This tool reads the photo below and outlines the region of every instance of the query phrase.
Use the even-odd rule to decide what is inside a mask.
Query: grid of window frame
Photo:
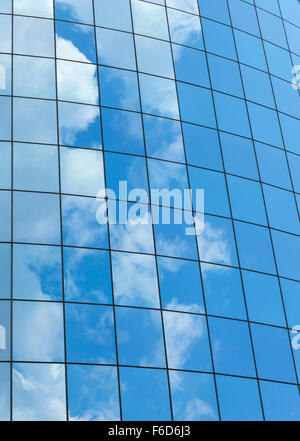
[[[195,416],[194,419],[239,419],[238,410],[230,412],[225,381],[240,382],[251,383],[251,393],[257,394],[253,408],[257,409],[253,419],[275,419],[270,397],[285,386],[290,391],[276,397],[291,394],[293,415],[285,418],[300,419],[300,362],[292,345],[292,329],[295,324],[290,319],[290,307],[284,285],[293,284],[295,292],[299,291],[300,273],[297,258],[300,240],[299,226],[300,188],[297,183],[297,164],[300,160],[300,149],[290,144],[284,128],[284,119],[299,127],[300,113],[289,98],[290,114],[281,96],[288,90],[279,87],[291,87],[292,66],[296,64],[300,54],[291,50],[291,28],[300,33],[300,22],[292,23],[287,11],[285,16],[282,0],[272,2],[276,11],[263,9],[263,1],[226,0],[222,2],[226,11],[223,19],[205,15],[202,9],[210,12],[207,1],[190,1],[187,5],[196,5],[197,9],[183,10],[175,6],[185,2],[162,0],[158,1],[132,0],[127,1],[131,29],[113,28],[98,25],[96,9],[101,4],[100,0],[90,0],[90,18],[86,22],[66,20],[58,15],[58,1],[53,0],[53,16],[37,17],[9,11],[0,12],[0,19],[4,17],[11,22],[12,51],[0,51],[0,57],[10,57],[11,70],[10,91],[0,95],[0,101],[10,102],[10,136],[1,137],[1,146],[10,152],[10,174],[0,191],[2,207],[8,207],[5,226],[10,225],[11,230],[0,234],[0,246],[10,248],[10,280],[9,292],[0,299],[1,305],[10,306],[9,320],[10,326],[10,347],[7,359],[0,359],[0,367],[10,365],[10,408],[5,419],[22,419],[22,410],[14,406],[23,401],[18,394],[17,377],[25,376],[27,366],[40,366],[47,374],[46,367],[61,369],[61,401],[65,400],[65,414],[60,415],[61,419],[77,419],[72,407],[76,399],[75,368],[109,368],[117,390],[108,392],[110,397],[115,396],[113,419],[129,420],[142,419],[182,420],[187,417],[182,407],[190,397],[181,398],[176,385],[177,378],[192,376],[201,383],[199,388],[213,409]],[[182,173],[189,188],[207,184],[208,199],[205,214],[207,222],[213,225],[227,225],[231,232],[234,259],[226,262],[205,258],[205,244],[193,238],[193,253],[189,241],[187,253],[165,252],[158,239],[163,232],[155,225],[150,227],[151,246],[131,249],[114,240],[117,234],[109,221],[96,238],[87,237],[85,242],[71,230],[76,207],[95,212],[95,193],[100,186],[110,188],[110,183],[120,179],[125,162],[137,169],[147,191],[155,185],[154,168],[164,167],[172,174],[172,167]],[[48,296],[47,300],[36,297],[20,297],[15,288],[18,269],[16,262],[18,252],[23,256],[20,250],[35,250],[39,248],[47,255],[54,252],[56,269],[60,271],[61,280],[55,284],[61,288],[56,297]],[[105,266],[109,295],[102,301],[75,299],[69,296],[67,285],[67,273],[70,269],[67,255],[73,253],[102,255],[106,260]],[[55,348],[51,357],[42,354],[30,356],[30,340],[27,349],[20,347],[24,341],[17,326],[16,315],[21,323],[19,308],[25,316],[26,307],[42,314],[42,309],[52,308],[52,316],[57,321],[59,350]],[[184,304],[173,307],[171,301],[168,306],[163,285],[164,258],[173,264],[197,266],[199,281],[199,305],[187,310]],[[111,339],[111,353],[107,355],[107,361],[96,360],[95,352],[102,346],[87,347],[82,359],[73,346],[72,339],[80,339],[75,309],[90,311],[102,310],[106,328],[101,331],[109,333],[107,340]],[[22,58],[52,64],[55,81],[52,97],[14,94],[17,70],[15,62]],[[170,349],[171,323],[181,318],[185,318],[188,328],[199,320],[199,326],[206,337],[206,354],[203,348],[203,359],[180,364]],[[131,354],[125,342],[121,344],[123,334],[130,334],[129,324],[139,320],[138,315],[152,316],[153,323],[159,323],[160,357],[151,361],[143,353],[140,360]],[[247,283],[252,274],[276,282],[282,321],[254,318]],[[119,269],[132,258],[134,265],[145,265],[156,283],[153,293],[153,304],[141,296],[136,303],[129,304],[120,286],[125,282],[117,280]],[[182,146],[182,157],[177,160],[151,153],[147,139],[147,119],[178,125]],[[53,29],[52,56],[14,51],[17,32],[21,29],[21,22],[28,20],[42,22]],[[209,276],[212,266],[221,272],[225,269],[237,276],[240,292],[241,311],[217,311],[216,299],[210,297]],[[103,122],[111,121],[109,113],[127,115],[140,121],[141,143],[133,153],[106,144],[107,128]],[[92,62],[81,53],[74,51],[74,59],[60,58],[57,51],[64,49],[58,39],[57,27],[66,28],[71,24],[80,28],[93,40],[94,58]],[[152,401],[160,404],[152,415],[133,408],[130,395],[124,388],[126,381],[132,386],[130,375],[136,375],[137,384],[143,381],[143,371],[152,378],[147,382],[159,391]],[[43,149],[42,161],[53,165],[52,187],[29,188],[25,181],[25,170],[21,163],[30,152],[29,145],[32,150],[29,166],[39,149]],[[237,332],[246,337],[242,344],[248,345],[248,354],[235,366],[220,363],[216,348],[227,331],[232,336]],[[60,115],[76,114],[77,110],[88,110],[98,121],[90,143],[84,128],[82,137],[78,142],[71,132],[64,135]],[[132,42],[132,55],[118,53],[114,59],[130,64],[124,67],[101,63],[101,32],[111,33]],[[202,158],[192,159],[192,150],[188,145],[188,129],[214,133],[218,151],[210,163],[201,163]],[[165,18],[166,37],[134,31],[141,28],[133,4],[158,9]],[[26,133],[27,111],[36,104],[36,114],[53,114],[55,131],[49,138],[29,138]],[[181,72],[175,53],[178,49],[202,58],[207,73],[202,83],[183,81],[188,72]],[[201,42],[186,44],[173,38],[171,14],[180,14],[196,23],[201,32]],[[278,338],[287,353],[288,372],[268,372],[262,355],[268,346],[268,338]],[[238,35],[260,42],[265,65],[264,69],[241,62]],[[251,90],[245,72],[263,75],[269,86],[272,106],[249,99],[248,94]],[[151,91],[168,84],[175,100],[172,104],[176,110],[169,112],[147,105],[147,80]],[[89,91],[77,99],[76,95],[61,78],[63,64],[80,76],[87,74],[92,85],[94,95]],[[112,94],[114,74],[123,76],[125,84],[135,84],[136,101],[117,106]],[[233,142],[243,142],[248,145],[255,171],[254,175],[245,173],[232,162],[234,153],[230,152]],[[168,48],[170,76],[155,73],[157,66],[142,55],[147,48],[152,51],[155,44]],[[287,184],[279,183],[269,177],[267,150],[271,156],[276,153],[285,166]],[[67,168],[68,161],[73,161],[73,172],[86,161],[89,173],[92,164],[94,181],[71,183]],[[290,69],[285,79],[273,73],[271,51],[279,50],[290,60]],[[286,42],[283,46],[262,37],[267,29],[264,16],[280,25]],[[243,27],[243,21],[234,23],[235,6],[250,9],[257,31],[250,32]],[[288,209],[293,206],[294,224],[280,219],[270,198],[279,199],[281,194]],[[276,129],[270,136],[272,143],[260,136],[261,127],[257,119],[271,116],[277,127],[280,142],[276,140]],[[53,230],[45,240],[32,216],[45,215],[38,222],[44,222],[49,210],[58,214],[50,219]],[[197,114],[197,109],[192,107],[191,96],[197,96],[209,107],[211,114]],[[211,37],[211,32],[219,33],[231,41],[232,58],[226,54],[226,39],[218,42]],[[217,77],[220,67],[234,69],[224,78]],[[226,120],[227,105],[231,107],[237,120]],[[247,193],[252,210],[244,206],[240,196]],[[247,256],[251,242],[261,242],[248,253],[256,253],[252,260]],[[261,247],[269,250],[269,255],[257,258]],[[298,105],[300,90],[294,91],[293,98]],[[155,208],[150,199],[148,208],[151,217]],[[136,390],[132,393],[136,400],[142,400]],[[137,69],[143,62],[146,67],[145,71]],[[109,413],[103,412],[102,419],[109,419]],[[249,356],[249,366],[242,365]],[[26,229],[26,222],[35,229]],[[230,77],[234,70],[233,81],[230,85]],[[29,105],[22,110],[21,102]],[[107,202],[108,218],[110,214],[110,206]],[[23,126],[19,127],[20,114]],[[65,97],[63,87],[68,88]],[[67,98],[74,93],[75,99]],[[238,119],[243,112],[244,120]],[[12,0],[13,9],[17,0]],[[294,254],[289,256],[293,246]],[[247,17],[248,27],[251,20]],[[191,205],[192,213],[196,209]],[[215,194],[216,187],[220,193]]]

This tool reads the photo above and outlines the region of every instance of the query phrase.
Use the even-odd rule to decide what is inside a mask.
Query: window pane
[[[64,339],[63,316],[63,307],[61,303],[23,302],[14,302],[14,310],[13,315],[14,319],[13,332],[13,357],[15,361],[27,361],[58,362],[64,361]]]
[[[25,364],[15,363],[13,366],[13,419],[17,421],[66,421],[65,368],[63,365],[49,364]],[[26,386],[30,383],[31,387]]]
[[[165,367],[165,358],[162,329],[161,316],[160,311],[125,308],[116,308],[116,322],[118,345],[119,360],[120,364],[138,366]]]
[[[171,419],[170,412],[170,406],[168,386],[166,371],[161,370],[130,368],[120,368],[121,394],[123,415],[124,421],[168,421]],[[135,406],[138,401],[139,406]]]
[[[173,409],[175,421],[215,421],[219,419],[213,377],[207,374],[201,374],[185,372],[170,371],[170,377]]]
[[[58,154],[57,147],[53,146],[37,145],[14,143],[14,189],[32,191],[59,192],[58,162]]]
[[[69,398],[68,402],[69,406],[70,421],[118,421],[120,418],[119,399],[116,368],[109,367],[68,365],[68,394]]]
[[[112,308],[105,306],[66,304],[66,327],[67,357],[69,362],[108,364],[115,363],[116,358],[114,328],[114,320]]]
[[[15,299],[38,300],[44,300],[48,301],[53,300],[62,300],[62,279],[61,256],[61,251],[59,247],[34,246],[30,245],[14,245],[13,254],[13,266],[14,270],[13,289],[13,296]]]
[[[60,244],[60,217],[59,197],[55,195],[34,193],[30,193],[16,192],[14,195],[14,240],[20,242],[50,244]]]
[[[121,252],[120,253],[114,252],[112,255],[112,263],[114,286],[114,296],[116,304],[131,306],[155,307],[159,308],[160,304],[159,301],[158,284],[157,280],[155,259],[153,256],[149,256],[137,254],[129,254]]]
[[[72,248],[64,248],[64,279],[65,299],[69,301],[88,303],[105,303],[112,304],[112,298],[110,274],[110,265],[108,252],[104,251]]]

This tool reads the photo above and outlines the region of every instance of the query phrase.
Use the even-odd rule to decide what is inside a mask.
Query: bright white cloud
[[[63,365],[34,364],[24,364],[26,365],[15,364],[13,371],[13,387],[14,395],[13,400],[14,404],[13,419],[19,421],[37,421],[42,420],[57,421],[66,420],[65,378],[65,369]]]
[[[105,188],[104,178],[103,161],[103,157],[101,152],[82,149],[63,148],[61,151],[61,157],[62,165],[61,169],[62,175],[62,192],[66,193],[90,196],[96,196],[99,190]]]
[[[52,18],[53,16],[53,0],[14,0],[14,13],[19,14],[33,16],[43,17],[47,17]]]
[[[199,342],[204,335],[205,330],[202,320],[199,316],[184,313],[164,312],[164,320],[168,353],[168,359],[170,367],[177,368],[183,368],[190,355],[190,348],[197,342]],[[175,310],[179,310],[184,312],[188,312],[192,310],[199,313],[202,312],[199,305],[191,305],[179,304],[175,298],[166,307],[166,309]]]
[[[135,254],[113,253],[112,259],[113,267],[115,301],[120,304],[127,305],[133,305],[159,307],[158,284],[156,274],[156,267],[154,257]]]
[[[221,229],[212,227],[210,223],[206,221],[204,225],[203,232],[197,236],[200,257],[202,261],[212,262],[217,262],[223,264],[230,265],[232,262],[231,254],[230,245],[226,236],[225,232]]]

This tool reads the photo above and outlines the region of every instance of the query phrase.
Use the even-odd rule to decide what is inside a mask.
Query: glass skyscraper
[[[273,420],[300,420],[300,220],[300,4],[295,0],[0,0],[0,420],[108,420],[112,421]],[[154,200],[156,190],[166,189],[173,197]],[[204,204],[197,205],[196,190],[204,190]],[[168,219],[154,221],[168,207]],[[178,195],[186,196],[183,205]]]

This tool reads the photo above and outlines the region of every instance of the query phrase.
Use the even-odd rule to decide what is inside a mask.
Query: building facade
[[[300,420],[299,376],[300,372],[300,218],[300,6],[298,0],[0,0],[0,420],[152,420],[156,421],[229,420]]]

